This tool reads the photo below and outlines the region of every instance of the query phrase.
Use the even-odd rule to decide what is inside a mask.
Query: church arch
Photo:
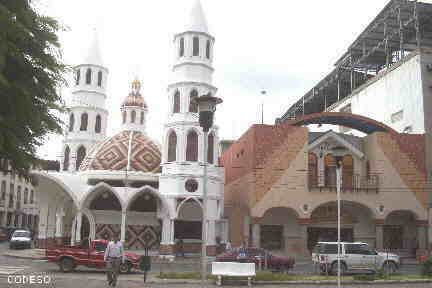
[[[179,90],[176,90],[175,94],[174,92],[173,101],[173,113],[179,113],[180,111],[180,94]]]
[[[177,160],[177,135],[175,131],[174,130],[170,130],[168,135],[168,157],[167,161],[169,162],[173,162]]]
[[[92,72],[91,68],[88,68],[86,71],[86,84],[90,85],[91,84]]]
[[[186,161],[198,161],[198,133],[194,130],[196,129],[190,129],[187,134],[186,145]]]
[[[194,88],[193,88],[190,93],[189,102],[190,100],[189,107],[189,112],[196,113],[198,112],[198,105],[197,103],[193,101],[197,96],[198,98],[198,93],[196,89]]]
[[[110,210],[108,208],[113,208],[117,211],[122,211],[124,206],[125,206],[118,192],[109,185],[103,182],[101,182],[88,191],[86,195],[82,201],[80,206],[82,210],[86,208],[92,210]],[[94,208],[103,208],[101,209],[92,209]],[[94,204],[94,206],[91,205]]]
[[[189,197],[184,199],[179,203],[177,208],[176,219],[174,223],[174,238],[181,239],[202,239],[202,210],[203,208],[201,202],[195,197]]]
[[[194,36],[193,39],[193,56],[199,56],[199,38],[198,36]]]
[[[98,84],[97,82],[98,87],[102,87],[102,75],[103,77],[102,71],[99,71],[98,74]]]
[[[87,112],[85,112],[81,114],[81,120],[80,127],[80,131],[87,131],[88,123],[88,116]]]
[[[99,114],[96,116],[95,129],[95,133],[101,133],[101,116]]]
[[[69,146],[66,146],[64,153],[63,166],[63,171],[67,171],[69,170],[70,156],[70,150]]]
[[[84,146],[80,146],[77,151],[76,156],[76,171],[78,171],[80,166],[86,155],[86,148]]]
[[[185,46],[185,42],[183,37],[180,38],[180,42],[179,45],[180,43],[179,52],[179,57],[183,57],[184,56]]]
[[[69,132],[72,132],[74,129],[75,118],[73,113],[70,114],[69,123]]]

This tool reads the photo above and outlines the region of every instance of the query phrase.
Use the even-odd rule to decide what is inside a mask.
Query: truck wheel
[[[121,264],[119,269],[121,274],[127,274],[131,273],[132,265],[131,263],[127,262]]]
[[[68,258],[64,258],[60,263],[60,269],[61,271],[66,273],[71,272],[74,270],[74,263],[72,259]]]
[[[338,265],[337,261],[335,262],[331,265],[331,274],[336,275],[338,274]],[[343,275],[346,273],[347,268],[345,264],[341,262],[340,265],[340,274]]]
[[[383,263],[383,269],[385,273],[392,274],[396,272],[397,268],[394,262],[390,261]]]

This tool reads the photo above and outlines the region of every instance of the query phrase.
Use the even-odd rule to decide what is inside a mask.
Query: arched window
[[[96,116],[95,131],[96,133],[100,133],[101,131],[101,116],[99,115]]]
[[[136,117],[136,111],[134,110],[132,110],[131,115],[131,123],[135,123]]]
[[[80,166],[86,155],[86,150],[84,146],[80,146],[78,150],[77,149],[76,164],[76,171],[78,171]]]
[[[178,91],[176,91],[174,95],[173,104],[173,113],[179,113],[180,111],[180,92]]]
[[[141,111],[140,120],[140,124],[143,124],[144,122],[144,113],[145,112]]]
[[[70,114],[69,125],[69,132],[72,132],[74,129],[74,121],[75,123],[74,114],[72,113]]]
[[[123,113],[123,124],[127,123],[126,122],[126,118],[127,114],[126,111],[123,111],[122,115]]]
[[[75,78],[76,82],[76,83],[74,84],[79,85],[80,79],[80,69],[77,69]]]
[[[187,138],[186,157],[186,161],[198,161],[198,137],[197,133],[193,130],[192,130],[188,133]]]
[[[100,88],[102,85],[102,71],[99,71],[98,74],[98,84],[97,84]]]
[[[193,37],[193,56],[199,56],[199,37]]]
[[[179,52],[179,56],[182,57],[184,56],[185,46],[184,42],[184,38],[182,38],[184,37],[180,38],[180,45]]]
[[[354,160],[352,156],[350,155],[346,155],[343,157],[342,164],[342,185],[344,189],[351,189],[353,188],[354,180]]]
[[[69,169],[70,154],[70,150],[69,146],[66,146],[64,153],[64,159],[63,166],[63,170],[66,171]]]
[[[177,139],[176,132],[172,131],[169,136],[168,141],[168,162],[171,162],[176,161],[176,157]]]
[[[207,40],[206,43],[206,58],[209,59],[210,59],[210,40]]]
[[[208,163],[213,164],[214,162],[214,134],[212,133],[208,136],[207,159]]]
[[[1,186],[1,200],[3,200],[3,202],[6,198],[6,181],[3,180]]]
[[[87,131],[88,121],[88,115],[87,113],[83,113],[82,115],[81,113],[81,120],[80,131]]]
[[[86,84],[91,84],[91,77],[92,71],[89,67],[86,71]]]
[[[190,99],[189,112],[192,112],[197,113],[198,111],[198,104],[192,100],[197,97],[198,97],[198,93],[197,90],[193,89],[190,94]]]
[[[28,188],[25,188],[24,193],[24,204],[27,204],[28,202],[28,195],[29,197],[28,192]]]
[[[309,183],[309,187],[317,187],[318,185],[318,159],[315,153],[309,153],[308,158],[308,173]]]
[[[325,171],[324,170],[325,178],[325,186],[328,187],[336,187],[336,162],[334,158],[331,154],[327,154],[324,159],[324,163]]]
[[[10,184],[9,200],[9,208],[12,208],[14,204],[14,184]]]
[[[30,204],[33,204],[34,202],[34,190],[31,190],[30,195]]]
[[[17,199],[16,197],[17,206],[16,204],[17,209],[20,209],[21,205],[21,186],[18,186],[17,191]]]

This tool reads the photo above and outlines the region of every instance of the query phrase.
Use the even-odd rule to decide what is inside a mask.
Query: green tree
[[[0,0],[0,158],[8,159],[14,169],[25,175],[29,168],[37,162],[36,155],[37,148],[42,145],[47,135],[51,133],[62,133],[62,122],[56,114],[64,110],[64,105],[59,92],[60,87],[67,84],[64,77],[68,67],[61,62],[61,49],[57,34],[65,28],[53,18],[39,14],[29,0]],[[7,167],[1,167],[0,171],[5,169]]]

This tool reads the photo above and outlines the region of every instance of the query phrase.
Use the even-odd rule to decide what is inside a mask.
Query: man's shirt
[[[114,242],[115,241],[110,241],[107,246],[104,256],[104,261],[105,261],[110,257],[121,257],[123,261],[124,259],[124,252],[122,243],[120,241]]]

